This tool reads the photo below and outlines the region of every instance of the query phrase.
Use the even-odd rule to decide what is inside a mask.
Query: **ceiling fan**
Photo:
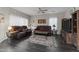
[[[55,11],[51,11],[47,9],[42,8],[38,8],[38,13],[41,14],[52,13],[56,12]]]
[[[46,9],[38,8],[38,13],[45,13],[49,10]]]

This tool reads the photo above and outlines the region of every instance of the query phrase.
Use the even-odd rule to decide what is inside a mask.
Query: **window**
[[[27,25],[28,27],[28,19],[18,16],[14,15],[10,15],[9,26],[18,26]]]
[[[53,30],[53,25],[55,25],[56,26],[55,29],[57,29],[57,21],[57,17],[53,17],[49,19],[49,24],[52,28]]]

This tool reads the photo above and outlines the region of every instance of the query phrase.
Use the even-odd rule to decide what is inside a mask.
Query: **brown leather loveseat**
[[[28,29],[27,26],[11,26],[11,29],[8,30],[7,35],[9,38],[14,39],[21,39],[28,36],[31,36],[32,32],[31,29]]]
[[[37,26],[37,27],[34,31],[35,34],[39,34],[50,35],[52,34],[51,26],[47,26],[43,25],[41,26]]]

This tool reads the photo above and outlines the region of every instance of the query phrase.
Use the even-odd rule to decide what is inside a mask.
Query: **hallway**
[[[20,41],[21,40],[18,41],[17,39],[16,41],[14,40],[10,41],[10,39],[8,39],[4,41],[0,44],[0,52],[77,52],[76,48],[71,45],[67,45],[63,42],[62,41],[61,37],[60,36],[56,36],[54,37],[53,35],[53,38],[56,38],[51,40],[53,41],[53,45],[49,47],[49,46],[42,45],[40,44],[32,43],[28,41],[28,38],[25,38]]]

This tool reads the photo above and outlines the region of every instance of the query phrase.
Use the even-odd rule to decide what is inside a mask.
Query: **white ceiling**
[[[39,7],[13,7],[12,8],[24,13],[30,15],[39,15],[44,13],[38,13],[39,11]],[[58,13],[66,11],[72,9],[72,7],[40,7],[40,8],[44,10],[47,9],[48,11],[47,10],[46,14],[50,13],[55,14],[53,13]]]

